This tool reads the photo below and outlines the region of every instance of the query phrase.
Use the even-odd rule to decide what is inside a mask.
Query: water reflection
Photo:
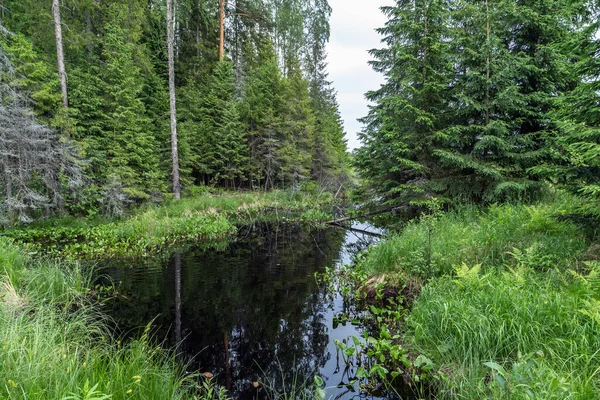
[[[214,373],[235,399],[262,398],[261,390],[253,387],[255,381],[267,382],[280,391],[305,381],[312,382],[315,375],[320,374],[326,382],[328,395],[342,399],[358,398],[357,394],[335,386],[349,381],[333,340],[359,334],[352,325],[332,327],[333,315],[341,311],[343,304],[340,298],[332,297],[316,284],[314,274],[341,262],[349,262],[351,256],[371,238],[366,234],[335,229],[305,231],[298,225],[256,224],[239,229],[238,238],[223,251],[208,251],[197,248],[175,253],[168,261],[148,259],[110,267],[102,272],[118,283],[121,296],[107,304],[107,311],[116,321],[121,332],[126,335],[137,335],[140,328],[153,321],[156,338],[167,338],[167,345],[177,345],[182,358],[192,369]]]

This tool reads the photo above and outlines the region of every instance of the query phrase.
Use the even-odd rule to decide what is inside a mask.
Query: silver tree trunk
[[[62,37],[62,32],[60,11],[59,0],[53,0],[53,11],[55,30],[56,43],[57,49],[58,71],[60,79],[63,102],[64,107],[68,107],[67,77],[65,69],[63,48]]]
[[[169,75],[170,107],[171,135],[172,161],[172,173],[173,193],[176,200],[180,200],[180,183],[179,170],[178,147],[176,108],[175,85],[174,58],[174,23],[173,0],[167,0],[167,36],[168,58]]]

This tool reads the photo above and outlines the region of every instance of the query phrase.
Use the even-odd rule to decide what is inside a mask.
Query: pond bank
[[[394,380],[408,381],[424,398],[428,395],[441,399],[493,399],[502,398],[585,399],[600,398],[600,380],[598,374],[600,339],[600,246],[589,241],[578,226],[559,217],[569,212],[570,198],[561,196],[534,205],[494,206],[488,208],[462,207],[449,213],[423,217],[420,221],[410,222],[402,232],[372,247],[347,274],[346,292],[351,301],[360,302],[367,296],[364,287],[367,281],[379,289],[381,302],[365,306],[371,311],[366,319],[376,328],[372,338],[357,347],[370,354],[378,354],[380,366],[364,372],[394,386]],[[401,295],[390,302],[382,301],[391,286]],[[407,302],[407,292],[417,294]]]
[[[167,248],[200,241],[208,241],[215,242],[226,239],[236,231],[235,225],[257,219],[274,218],[278,220],[290,220],[308,223],[320,223],[331,218],[330,211],[337,202],[330,193],[316,195],[295,191],[273,191],[268,193],[258,192],[228,192],[216,194],[206,194],[177,201],[172,201],[159,205],[148,205],[135,210],[130,217],[112,221],[76,218],[52,219],[21,228],[6,229],[2,234],[19,242],[36,245],[46,254],[72,259],[112,258],[119,257],[135,258],[156,254]]]
[[[126,344],[122,344],[114,339],[104,317],[98,313],[92,288],[91,275],[78,266],[54,261],[34,260],[26,254],[30,251],[16,245],[6,238],[0,238],[0,263],[3,269],[0,279],[0,331],[2,335],[2,356],[0,360],[0,397],[8,399],[109,399],[113,400],[146,399],[175,399],[208,398],[206,390],[197,388],[203,381],[185,377],[183,367],[177,364],[173,356],[150,343],[147,334]],[[205,381],[207,390],[212,390],[212,383]]]

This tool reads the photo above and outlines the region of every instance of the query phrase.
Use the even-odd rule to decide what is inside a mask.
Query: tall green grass
[[[600,297],[598,273],[586,276],[559,273],[541,273],[521,265],[516,270],[491,272],[487,274],[468,273],[455,278],[445,277],[434,280],[424,288],[408,319],[407,342],[413,350],[428,356],[448,377],[439,390],[439,398],[590,399],[600,398],[600,315],[597,301]]]
[[[371,248],[361,264],[370,274],[397,273],[415,275],[424,278],[452,273],[454,266],[465,263],[469,265],[482,264],[484,268],[499,265],[515,265],[518,261],[527,263],[532,267],[539,269],[565,268],[571,264],[573,260],[587,248],[586,239],[575,224],[559,220],[554,216],[563,212],[569,205],[570,198],[560,198],[556,201],[531,205],[494,205],[484,210],[474,206],[464,206],[447,213],[410,222],[402,232]]]
[[[0,398],[11,399],[158,399],[174,399],[211,398],[194,389],[195,383],[191,378],[183,378],[183,369],[177,365],[172,355],[151,344],[146,335],[123,346],[113,338],[103,318],[93,307],[87,299],[91,276],[75,265],[67,268],[55,262],[37,262],[30,259],[17,247],[6,239],[0,238],[0,358]]]

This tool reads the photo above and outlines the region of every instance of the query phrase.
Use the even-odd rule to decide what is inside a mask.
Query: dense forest
[[[5,0],[1,2],[2,108],[0,114],[2,166],[0,177],[3,215],[23,220],[59,208],[81,215],[121,212],[127,204],[160,198],[171,191],[172,157],[171,147],[167,26],[173,26],[174,72],[179,167],[184,190],[199,184],[236,188],[262,189],[300,187],[311,181],[337,189],[345,177],[346,147],[336,97],[327,76],[325,54],[331,10],[326,0],[241,0],[226,3],[218,0],[179,0],[174,5],[172,25],[168,25],[166,0]]]
[[[361,136],[363,146],[357,152],[357,162],[373,193],[395,204],[402,201],[423,202],[434,197],[451,204],[480,203],[534,199],[541,193],[545,179],[575,192],[590,200],[586,213],[593,211],[598,215],[600,191],[600,52],[598,2],[585,0],[518,1],[506,0],[436,0],[410,1],[398,0],[394,6],[382,8],[389,21],[379,30],[385,44],[384,48],[371,51],[373,68],[385,75],[386,83],[366,96],[374,103],[364,121],[366,127]]]

